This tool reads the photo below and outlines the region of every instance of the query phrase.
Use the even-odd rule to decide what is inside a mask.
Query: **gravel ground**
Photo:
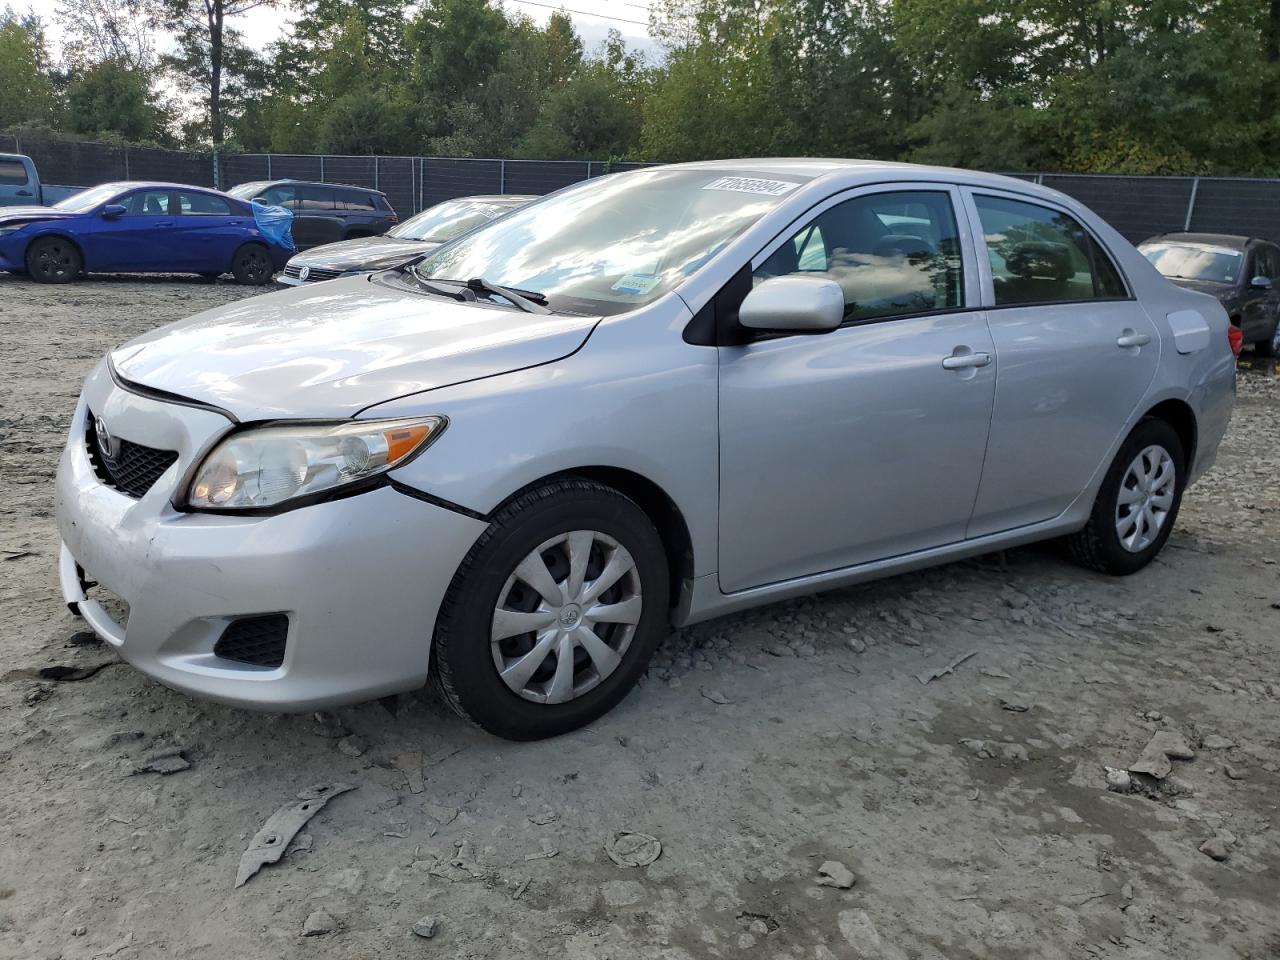
[[[427,693],[316,716],[260,716],[187,699],[118,664],[65,609],[56,590],[52,476],[81,378],[108,347],[162,322],[247,295],[243,289],[194,281],[117,279],[51,289],[0,274],[0,818],[0,958],[538,957],[579,958],[1017,958],[1038,957],[1211,958],[1280,956],[1280,581],[1280,383],[1269,363],[1242,370],[1236,418],[1216,469],[1189,494],[1167,551],[1144,573],[1119,581],[1074,568],[1053,546],[1020,550],[778,605],[672,633],[641,688],[592,728],[546,743],[510,745],[466,728]],[[281,861],[234,889],[240,855],[269,816],[315,782],[354,784],[314,817]],[[1131,768],[1158,731],[1179,754],[1165,780],[1132,776],[1127,790],[1108,790],[1106,768]],[[649,866],[619,867],[604,847],[621,830],[658,837],[662,856]],[[135,773],[146,757],[179,747],[189,767],[173,774]],[[42,668],[108,666],[80,681],[39,679]],[[916,676],[971,654],[951,672],[925,685]]]

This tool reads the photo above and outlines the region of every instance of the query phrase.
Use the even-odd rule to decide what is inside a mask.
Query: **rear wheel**
[[[25,259],[28,275],[35,281],[45,283],[66,283],[77,279],[83,268],[83,258],[77,246],[69,240],[61,237],[44,237],[35,240],[27,248]]]
[[[249,243],[239,248],[233,256],[232,272],[237,282],[246,285],[261,285],[271,281],[274,271],[270,256],[266,248],[259,244]]]
[[[1178,512],[1185,481],[1185,453],[1177,433],[1166,421],[1148,418],[1138,424],[1120,448],[1102,484],[1085,528],[1068,539],[1074,558],[1085,566],[1114,575],[1128,575],[1145,567],[1162,549],[1170,534]]]
[[[636,683],[665,629],[669,590],[666,558],[656,528],[637,504],[613,489],[585,480],[566,478],[527,491],[501,509],[459,568],[438,617],[432,659],[438,689],[457,713],[495,735],[516,740],[534,740],[566,733],[594,720],[617,704]]]

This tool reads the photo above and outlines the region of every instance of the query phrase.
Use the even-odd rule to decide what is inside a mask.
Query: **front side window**
[[[231,216],[231,210],[229,205],[224,199],[209,194],[192,192],[178,192],[178,198],[179,206],[183,215],[208,215]]]
[[[1156,268],[1162,275],[1171,279],[1182,279],[1213,283],[1234,284],[1244,270],[1243,256],[1240,251],[1208,244],[1181,242],[1153,242],[1142,244],[1139,250]]]
[[[552,310],[591,314],[616,314],[650,303],[682,283],[760,217],[778,205],[807,178],[789,174],[787,179],[737,173],[720,168],[692,169],[653,168],[593,179],[566,189],[538,203],[520,209],[456,239],[416,264],[412,271],[422,279],[465,281],[472,278],[545,295]]]
[[[120,202],[125,206],[127,215],[134,216],[163,216],[171,214],[171,194],[166,190],[145,190],[134,192]]]
[[[1065,213],[1032,203],[985,195],[976,195],[974,199],[980,218],[993,278],[996,305],[1015,305],[1126,297],[1125,287],[1116,269],[1100,246],[1074,218]]]
[[[279,185],[269,188],[253,196],[256,198],[260,197],[265,204],[285,207],[289,209],[297,208],[296,190],[293,186]]]
[[[845,295],[845,322],[960,308],[963,304],[963,271],[957,227],[950,195],[941,191],[904,191],[868,195],[847,200],[823,212],[777,249],[752,275],[756,283],[772,277],[794,274],[827,277],[839,284]]]

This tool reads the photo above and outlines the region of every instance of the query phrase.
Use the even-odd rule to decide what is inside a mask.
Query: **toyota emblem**
[[[301,281],[305,281],[309,278],[310,272],[310,267],[305,265],[300,268],[299,273],[299,278]]]
[[[95,430],[99,448],[104,457],[109,460],[114,460],[119,453],[119,441],[112,436],[103,418],[99,417],[95,419]]]

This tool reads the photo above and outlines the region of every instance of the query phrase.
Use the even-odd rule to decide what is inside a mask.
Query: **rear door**
[[[977,537],[1058,517],[1086,487],[1155,377],[1161,346],[1157,330],[1141,305],[1131,295],[1122,275],[1101,243],[1066,209],[1045,201],[997,191],[963,190],[973,232],[986,252],[980,259],[984,297],[999,372],[985,466],[968,537]]]
[[[173,231],[176,219],[176,201],[173,191],[166,188],[138,189],[112,201],[124,206],[126,211],[121,217],[107,218],[100,213],[85,247],[88,268],[94,270],[150,272],[187,269],[179,265],[180,256],[172,249]]]
[[[965,219],[957,211],[958,191],[945,185],[924,183],[862,189],[830,199],[800,220],[753,260],[753,283],[788,273],[828,277],[841,285],[846,299],[845,324],[829,334],[777,336],[720,348],[720,479],[719,571],[721,590],[731,592],[934,547],[963,539],[979,483],[996,381],[993,346],[978,301],[978,281]]]
[[[344,217],[337,207],[338,203],[334,187],[315,184],[298,184],[296,188],[298,198],[293,226],[293,236],[296,245],[301,248],[343,240],[346,234]]]
[[[226,198],[202,191],[188,191],[178,190],[177,195],[178,216],[175,220],[174,250],[176,257],[184,263],[186,269],[201,273],[224,272],[230,268],[233,251],[248,237],[251,218],[236,215]]]

